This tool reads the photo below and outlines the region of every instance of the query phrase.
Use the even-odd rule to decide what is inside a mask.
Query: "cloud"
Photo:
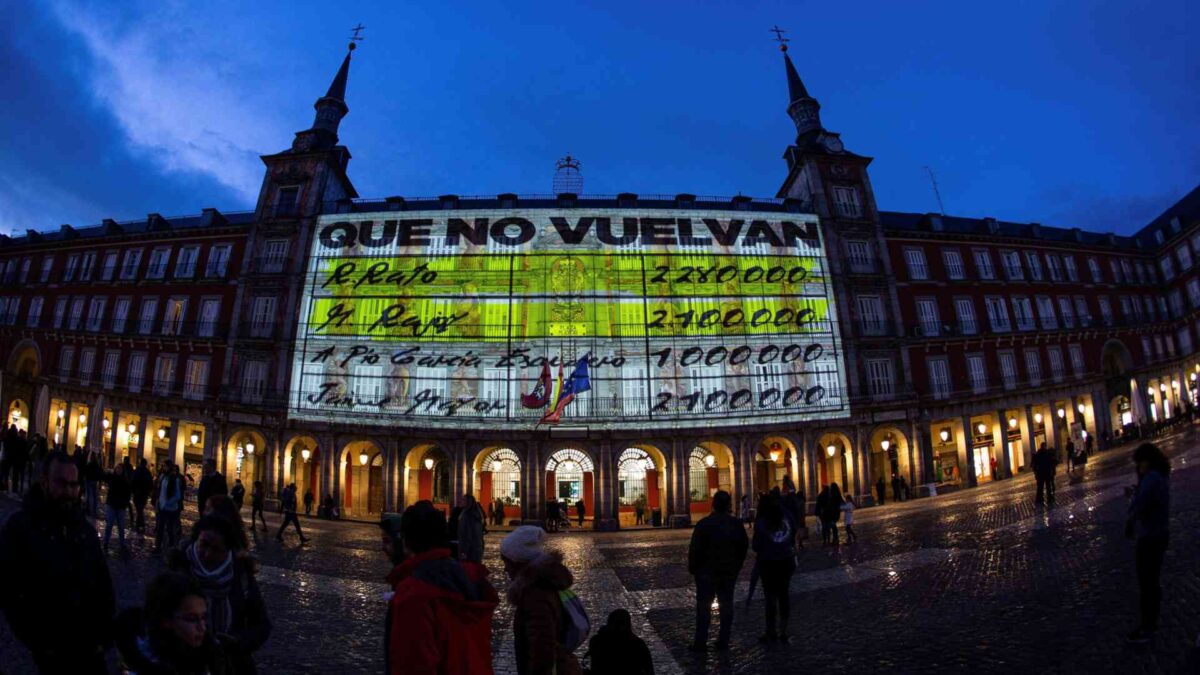
[[[121,9],[61,0],[53,5],[53,15],[68,31],[80,37],[92,61],[85,71],[92,96],[114,116],[132,149],[168,173],[196,172],[209,176],[247,202],[255,201],[264,172],[258,155],[279,145],[291,135],[274,115],[261,93],[255,93],[254,78],[238,78],[230,74],[250,70],[237,61],[252,58],[219,31],[205,31],[197,22],[214,21],[214,17],[184,16],[183,6],[171,3],[120,5]]]
[[[1045,191],[1042,196],[1043,203],[1057,206],[1057,212],[1046,222],[1064,227],[1076,227],[1097,232],[1114,232],[1120,234],[1132,234],[1144,227],[1186,194],[1187,189],[1182,188],[1162,191],[1156,194],[1134,194],[1118,195],[1106,193],[1101,189],[1079,186],[1061,185]]]
[[[0,233],[16,236],[23,235],[27,229],[46,231],[48,225],[46,221],[48,204],[53,204],[54,216],[64,222],[84,222],[98,211],[95,205],[68,190],[64,190],[50,181],[29,173],[0,171]]]

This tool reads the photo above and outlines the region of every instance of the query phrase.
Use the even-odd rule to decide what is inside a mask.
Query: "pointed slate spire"
[[[788,54],[785,46],[783,53],[787,77],[789,94],[789,102],[810,97],[792,62]]]
[[[351,44],[349,49],[324,98],[339,100],[344,102],[348,72],[352,51],[355,45]]]
[[[344,100],[352,51],[357,47],[352,41],[342,63],[325,94],[314,103],[315,114],[313,123],[310,129],[297,133],[292,149],[299,151],[327,150],[337,145],[338,139],[338,129],[342,118],[348,113],[349,109]]]
[[[780,48],[783,53],[790,100],[787,110],[797,129],[797,139],[813,131],[818,131],[822,129],[819,113],[820,105],[808,92],[787,52],[787,44],[781,44]]]

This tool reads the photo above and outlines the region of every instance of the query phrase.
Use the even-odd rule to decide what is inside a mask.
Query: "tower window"
[[[862,217],[862,210],[858,192],[854,187],[833,186],[833,194],[835,209],[839,216],[849,218],[858,218]]]
[[[279,188],[275,208],[275,217],[282,217],[297,215],[298,209],[299,187],[295,186]]]

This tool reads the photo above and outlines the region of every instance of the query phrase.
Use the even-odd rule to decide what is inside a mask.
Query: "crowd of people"
[[[15,637],[28,648],[40,673],[105,673],[107,650],[114,645],[125,670],[137,673],[256,673],[254,653],[269,640],[272,628],[242,516],[246,488],[237,479],[231,489],[211,461],[206,463],[197,487],[199,518],[184,539],[180,519],[186,486],[177,466],[168,460],[156,478],[142,459],[135,468],[127,459],[106,471],[94,453],[45,450],[12,429],[4,435],[5,487],[26,486],[22,506],[0,529],[0,600]],[[491,673],[493,617],[503,601],[511,608],[514,653],[518,675],[582,675],[579,649],[594,675],[654,673],[650,650],[634,631],[631,614],[617,607],[595,634],[562,554],[548,545],[548,526],[520,525],[501,540],[498,553],[508,580],[502,599],[482,562],[487,525],[503,522],[503,503],[480,504],[468,493],[447,513],[425,500],[381,520],[382,549],[394,567],[386,579],[392,590],[384,617],[384,657],[387,673]],[[716,650],[728,649],[732,638],[735,588],[750,551],[755,552],[747,605],[760,581],[764,597],[765,629],[761,644],[790,642],[790,585],[807,532],[805,495],[787,478],[781,487],[760,495],[749,523],[735,516],[730,493],[715,491],[711,513],[696,524],[689,544],[687,567],[695,582],[696,616],[692,652],[707,652],[714,598],[720,608]],[[1138,644],[1150,641],[1157,627],[1162,597],[1160,576],[1168,540],[1170,462],[1157,446],[1145,442],[1132,453],[1138,482],[1129,488],[1127,535],[1135,541],[1135,566],[1140,594],[1140,623],[1127,639]],[[107,557],[113,527],[118,531],[118,546],[125,547],[127,515],[135,532],[144,534],[147,504],[155,510],[154,550],[163,553],[162,572],[147,582],[142,606],[118,612]],[[817,495],[813,511],[825,545],[839,545],[839,520],[848,542],[854,542],[854,500],[831,483]],[[1034,458],[1039,500],[1053,502],[1054,451],[1043,445]],[[292,524],[303,543],[297,512],[297,486],[289,484],[280,497],[284,518],[276,537]],[[264,485],[256,480],[251,487],[252,529],[263,519]],[[104,537],[96,536],[100,484],[106,486]],[[36,460],[36,480],[18,476]]]

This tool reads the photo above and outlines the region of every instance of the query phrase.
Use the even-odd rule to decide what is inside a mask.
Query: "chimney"
[[[637,205],[638,195],[634,193],[619,193],[617,196],[618,207],[634,207]]]
[[[732,202],[734,210],[748,210],[752,199],[749,197],[740,194],[732,198]]]
[[[108,218],[102,220],[103,234],[108,235],[115,235],[123,233],[124,231],[123,227],[118,224],[115,220]]]
[[[498,198],[501,208],[515,208],[518,198],[518,196],[514,193],[503,193],[498,195]]]
[[[931,230],[937,232],[944,231],[944,224],[941,214],[929,213],[927,216]]]
[[[390,196],[385,199],[389,211],[400,211],[405,210],[405,199],[401,196]]]
[[[452,194],[438,196],[441,203],[441,208],[445,210],[457,209],[459,204],[459,196]]]
[[[675,196],[675,204],[677,208],[694,208],[696,199],[695,194],[680,193]]]
[[[1031,236],[1039,239],[1042,235],[1041,230],[1041,224],[1035,222],[1029,224],[1030,232]]]
[[[77,231],[69,224],[62,224],[60,227],[60,237],[63,239],[74,239],[78,237]]]
[[[226,224],[227,222],[226,218],[215,208],[202,208],[202,224],[204,227],[215,226],[220,226]]]
[[[982,219],[985,224],[988,233],[993,235],[999,233],[999,227],[998,223],[996,219],[992,217],[986,217]]]
[[[170,230],[170,225],[159,213],[149,213],[147,219],[147,231],[153,232],[166,230]]]

